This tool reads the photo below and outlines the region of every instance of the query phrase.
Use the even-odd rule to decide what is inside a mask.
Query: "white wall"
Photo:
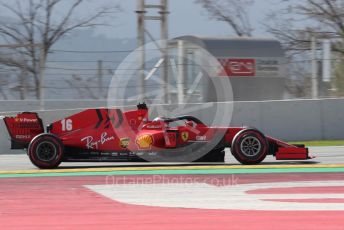
[[[207,123],[211,123],[215,108],[224,110],[234,105],[233,115],[231,123],[232,126],[250,126],[258,128],[266,134],[286,141],[298,141],[328,139],[344,139],[344,99],[328,99],[324,100],[301,100],[279,101],[253,102],[240,102],[228,103],[208,104],[205,109],[197,110],[190,113]],[[52,102],[48,104],[50,109],[57,108],[61,110],[40,111],[40,115],[46,124],[77,112],[82,109],[71,109],[74,108],[83,108],[99,106],[99,107],[106,106],[106,101],[84,101],[76,103],[63,101],[65,102]],[[29,102],[15,101],[0,101],[0,111],[32,111],[38,109],[38,103],[33,101]],[[2,121],[0,123],[0,154],[18,152],[9,150],[10,143],[8,139],[9,137]],[[163,114],[159,113],[162,116],[173,116],[173,112],[179,105],[167,105],[163,107]],[[152,117],[157,116],[156,108],[161,108],[161,106],[152,107]],[[130,107],[124,109],[132,108]]]

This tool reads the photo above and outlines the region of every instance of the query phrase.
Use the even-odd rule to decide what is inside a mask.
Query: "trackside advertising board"
[[[270,59],[242,58],[220,58],[218,59],[221,64],[223,68],[218,74],[218,76],[238,77],[273,76],[278,76],[280,66],[279,61]]]

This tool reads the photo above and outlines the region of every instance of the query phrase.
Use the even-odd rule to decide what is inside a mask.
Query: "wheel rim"
[[[257,137],[249,136],[243,139],[240,146],[241,151],[245,156],[249,157],[253,157],[259,154],[261,150],[262,146],[260,141]]]
[[[49,142],[42,142],[37,146],[36,151],[37,156],[40,161],[48,162],[54,160],[57,156],[57,151],[56,146]]]

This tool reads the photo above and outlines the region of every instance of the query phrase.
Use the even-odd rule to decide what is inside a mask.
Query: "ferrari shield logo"
[[[185,142],[187,141],[189,137],[189,133],[185,131],[186,132],[182,132],[181,135],[182,140]]]

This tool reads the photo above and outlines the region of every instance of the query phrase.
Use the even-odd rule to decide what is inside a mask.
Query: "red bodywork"
[[[138,106],[138,110],[127,111],[123,112],[118,109],[89,109],[53,123],[47,127],[47,132],[52,134],[59,138],[67,150],[64,155],[73,154],[73,151],[79,152],[83,151],[97,153],[111,152],[126,153],[134,153],[142,151],[158,151],[168,149],[175,149],[193,143],[197,142],[206,144],[214,140],[216,135],[220,133],[223,137],[220,144],[224,147],[230,147],[233,140],[237,133],[245,129],[241,127],[208,127],[196,118],[190,116],[168,119],[162,118],[153,120],[149,120],[148,115],[148,109],[144,106]],[[44,132],[41,120],[36,113],[23,113],[13,117],[5,117],[4,119],[11,138],[13,149],[20,149],[27,148],[31,140],[36,136]],[[270,148],[269,154],[275,156],[277,160],[302,160],[309,159],[308,153],[308,149],[301,146],[295,146],[270,137],[266,137]],[[171,126],[172,122],[184,121],[184,124]]]

